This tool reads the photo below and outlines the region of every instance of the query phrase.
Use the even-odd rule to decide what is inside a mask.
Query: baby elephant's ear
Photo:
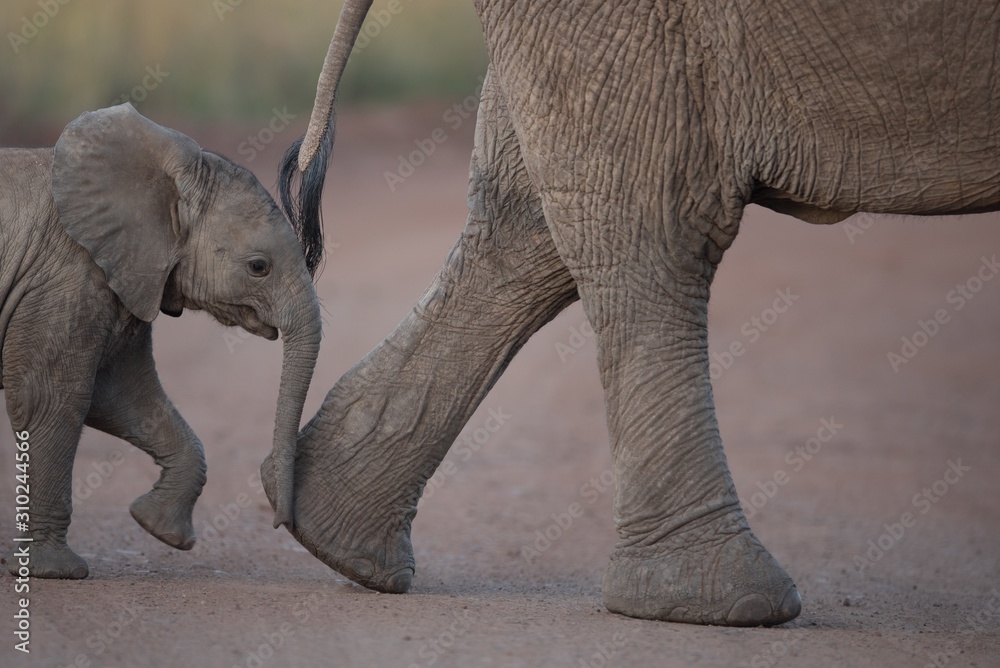
[[[54,199],[61,223],[69,235],[85,249],[106,274],[108,284],[131,313],[147,322],[155,318],[160,307],[166,281],[177,261],[181,239],[185,234],[178,217],[178,207],[185,185],[194,181],[201,161],[201,148],[189,137],[151,122],[126,104],[83,114],[67,126],[56,144],[52,178]]]

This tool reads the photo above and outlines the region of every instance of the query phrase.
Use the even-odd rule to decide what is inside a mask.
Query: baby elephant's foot
[[[87,563],[64,543],[46,539],[39,540],[36,536],[35,542],[20,542],[16,544],[8,562],[9,571],[13,575],[20,577],[67,579],[82,579],[88,577],[89,571]]]
[[[130,513],[140,526],[156,538],[172,547],[183,550],[189,550],[194,546],[195,538],[192,516],[194,501],[178,501],[174,496],[168,496],[159,489],[154,489],[135,500],[130,507]]]
[[[702,532],[688,534],[687,540],[669,540],[667,545],[618,548],[613,555],[603,583],[604,602],[609,610],[635,617],[677,622],[739,626],[777,625],[795,618],[800,613],[801,601],[794,582],[747,528],[734,527],[731,531],[715,531],[702,526]]]

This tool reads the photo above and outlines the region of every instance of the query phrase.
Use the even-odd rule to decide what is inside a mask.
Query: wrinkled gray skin
[[[65,129],[54,149],[0,149],[0,375],[13,428],[28,445],[26,456],[19,450],[18,463],[27,461],[30,485],[30,572],[33,577],[85,578],[88,564],[67,546],[66,535],[70,521],[72,467],[83,424],[124,439],[152,456],[163,472],[152,490],[131,504],[131,514],[142,527],[165,543],[185,551],[194,545],[192,510],[207,477],[202,444],[173,406],[160,385],[152,357],[151,322],[159,311],[179,316],[183,309],[205,310],[225,325],[239,326],[273,341],[281,331],[285,350],[274,445],[278,452],[294,447],[304,400],[317,355],[321,328],[318,304],[298,239],[268,193],[250,172],[219,156],[202,150],[191,138],[151,123],[127,104],[83,115]],[[18,559],[11,559],[10,570],[17,572]]]
[[[738,1],[730,3],[632,0],[543,3],[526,0],[478,1],[491,62],[482,97],[472,166],[467,227],[425,295],[390,336],[340,380],[299,437],[294,534],[316,557],[358,582],[380,591],[403,592],[415,571],[409,532],[421,491],[473,411],[524,341],[578,296],[596,333],[616,478],[615,517],[619,539],[604,579],[604,601],[610,610],[642,618],[729,625],[777,624],[795,618],[801,607],[793,581],[750,531],[727,468],[713,406],[707,341],[708,297],[715,269],[737,234],[745,205],[758,203],[813,223],[834,223],[854,213],[956,214],[1000,209],[1000,19],[995,3],[927,2],[897,27],[889,6],[853,0],[823,3]],[[313,115],[322,128],[329,120],[326,106]],[[337,86],[321,80],[318,99]],[[312,158],[303,146],[300,166]]]

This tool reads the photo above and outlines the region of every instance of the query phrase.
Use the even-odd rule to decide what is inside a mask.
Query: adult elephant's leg
[[[135,500],[129,508],[133,518],[148,532],[171,547],[187,550],[194,546],[195,536],[192,520],[192,511],[206,480],[206,463],[202,444],[163,391],[156,371],[152,353],[151,324],[142,324],[139,330],[98,374],[95,385],[93,401],[85,424],[129,442],[151,456],[162,471],[152,490]]]
[[[410,586],[414,564],[409,532],[421,491],[472,413],[520,347],[539,328],[577,298],[574,282],[558,256],[542,216],[539,198],[525,176],[519,147],[502,102],[489,77],[484,86],[471,171],[470,213],[466,227],[436,278],[410,313],[387,338],[335,384],[318,413],[299,435],[296,465],[295,537],[323,562],[361,584],[381,591],[402,592]],[[265,490],[273,483],[265,477]]]
[[[743,152],[745,138],[734,144],[730,122],[708,88],[717,71],[706,77],[703,57],[685,22],[699,15],[673,3],[657,4],[654,12],[640,2],[582,2],[560,12],[558,21],[538,21],[537,2],[477,2],[490,55],[506,96],[530,177],[543,195],[544,213],[560,255],[576,281],[586,313],[597,335],[600,368],[606,399],[616,481],[615,514],[619,539],[603,584],[608,609],[637,617],[715,624],[763,624],[784,622],[798,614],[800,603],[792,581],[750,532],[727,468],[716,421],[710,383],[707,337],[707,305],[714,269],[737,232],[743,206],[753,189],[752,161]]]
[[[707,327],[709,288],[716,264],[703,249],[718,257],[719,251],[707,237],[688,246],[696,232],[684,220],[659,221],[652,208],[596,205],[596,217],[553,227],[557,244],[576,277],[584,307],[596,333],[612,443],[616,485],[615,516],[619,539],[604,580],[604,601],[610,610],[638,617],[684,622],[738,625],[776,624],[795,617],[801,607],[795,585],[749,529],[728,470],[716,420],[710,381]],[[554,194],[546,210],[588,211],[582,200],[557,202]],[[624,212],[636,213],[636,219],[608,224]]]

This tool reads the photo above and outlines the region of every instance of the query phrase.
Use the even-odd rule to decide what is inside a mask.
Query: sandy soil
[[[128,515],[127,505],[151,486],[158,472],[149,458],[121,441],[87,430],[77,455],[71,545],[89,561],[92,575],[85,581],[31,581],[31,656],[13,651],[14,580],[2,577],[0,665],[7,666],[667,666],[997,666],[1000,643],[1000,420],[996,346],[1000,323],[1000,278],[978,283],[974,276],[1000,249],[997,215],[940,220],[858,218],[833,228],[818,228],[754,208],[719,273],[711,311],[719,418],[734,478],[759,536],[797,581],[805,604],[800,619],[777,629],[705,628],[628,619],[602,609],[601,577],[615,539],[607,474],[610,458],[594,343],[577,304],[529,342],[473,419],[424,501],[413,528],[418,571],[411,594],[379,595],[352,584],[306,553],[287,533],[270,529],[271,514],[254,476],[269,447],[280,366],[280,345],[228,331],[201,314],[156,321],[155,344],[162,379],[172,398],[206,444],[210,477],[195,515],[200,540],[191,552],[176,552],[143,532]],[[383,174],[442,122],[445,106],[430,105],[417,114],[386,111],[344,113],[326,201],[331,254],[319,284],[326,311],[326,338],[306,413],[312,414],[336,379],[396,325],[430,280],[464,223],[470,120],[391,193]],[[0,537],[13,538],[13,438],[6,427],[0,433]],[[239,157],[238,148],[248,132],[180,126],[206,146]],[[292,128],[249,164],[271,185],[277,155],[300,128]],[[902,353],[904,335],[925,345],[894,371],[887,353]],[[553,520],[577,502],[585,513],[557,533]],[[940,309],[947,319],[931,337],[913,334]],[[485,430],[490,412],[506,416],[492,434]],[[547,548],[527,560],[524,545]],[[556,540],[535,544],[546,529]]]

